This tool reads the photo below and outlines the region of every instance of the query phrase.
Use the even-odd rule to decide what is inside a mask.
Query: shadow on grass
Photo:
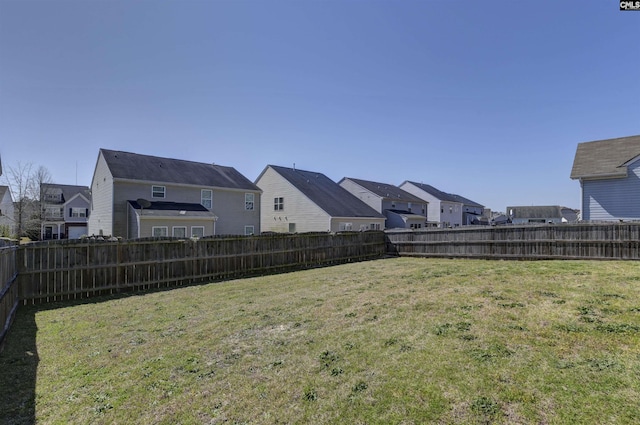
[[[15,320],[4,342],[4,348],[0,355],[0,422],[10,425],[25,424],[32,424],[36,423],[35,414],[35,395],[38,364],[39,360],[36,341],[37,331],[36,317],[37,308],[21,306],[17,312]]]

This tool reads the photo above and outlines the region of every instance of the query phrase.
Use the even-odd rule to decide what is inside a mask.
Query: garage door
[[[74,226],[68,228],[68,238],[71,239],[77,239],[84,235],[87,235],[87,226]]]

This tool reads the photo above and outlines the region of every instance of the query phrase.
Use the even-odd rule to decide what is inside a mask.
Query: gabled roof
[[[425,201],[414,195],[396,186],[387,183],[383,183],[359,179],[346,177],[340,181],[350,180],[373,193],[382,198],[408,202],[425,203]]]
[[[278,173],[319,207],[332,217],[336,217],[385,218],[385,217],[350,193],[345,189],[321,173],[270,165],[266,166],[271,168]]]
[[[469,206],[476,207],[484,208],[484,206],[461,196],[454,194],[450,194],[439,190],[432,186],[427,184],[410,181],[405,182],[413,185],[430,194],[441,201],[454,202]]]
[[[187,184],[208,187],[214,187],[256,191],[261,191],[256,185],[232,167],[175,159],[152,156],[104,149],[99,149],[115,179],[124,179],[163,183]]]
[[[563,216],[560,206],[511,206],[507,208],[507,214],[512,218],[531,218],[535,219],[558,218],[562,218]]]
[[[52,183],[42,183],[42,189],[43,193],[49,192],[49,191],[57,193],[59,191],[62,195],[62,203],[68,202],[77,195],[82,195],[87,201],[91,201],[91,195],[89,187],[85,186],[71,185],[58,184]]]
[[[633,159],[640,156],[640,135],[626,137],[579,143],[576,152],[571,173],[571,179],[597,178],[607,178],[626,177],[627,173],[626,164]]]
[[[450,196],[451,196],[460,202],[465,206],[484,208],[484,205],[482,205],[466,198],[456,194],[450,194]]]

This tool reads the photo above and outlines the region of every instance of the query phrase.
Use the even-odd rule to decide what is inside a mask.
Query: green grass
[[[0,360],[0,419],[3,423],[188,424],[418,424],[425,423],[448,424],[550,424],[640,424],[640,267],[638,262],[549,261],[521,262],[397,258],[352,264],[67,305],[21,308]]]

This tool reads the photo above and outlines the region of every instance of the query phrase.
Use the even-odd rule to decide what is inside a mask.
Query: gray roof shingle
[[[256,185],[232,167],[175,159],[152,156],[105,149],[100,150],[114,178],[147,181],[162,183],[184,184],[213,187],[260,191]]]
[[[62,203],[68,202],[70,200],[75,196],[79,194],[83,195],[87,200],[91,201],[91,193],[89,187],[85,186],[71,185],[58,184],[50,183],[42,183],[42,189],[43,193],[48,193],[46,192],[51,191],[62,194]]]
[[[373,193],[383,198],[394,199],[401,201],[421,203],[427,202],[414,195],[396,186],[390,184],[359,179],[347,177],[343,178],[354,182]]]
[[[626,137],[579,143],[576,152],[571,173],[570,179],[624,177],[627,175],[627,168],[623,165],[630,160],[640,155],[640,135]]]
[[[484,206],[480,204],[456,194],[451,194],[441,191],[430,185],[411,181],[407,181],[407,182],[419,188],[435,197],[441,201],[456,202],[468,206],[484,208]]]
[[[275,171],[297,188],[301,192],[328,214],[333,217],[383,218],[385,217],[363,202],[323,174],[316,172],[307,171],[278,166],[268,165]]]

